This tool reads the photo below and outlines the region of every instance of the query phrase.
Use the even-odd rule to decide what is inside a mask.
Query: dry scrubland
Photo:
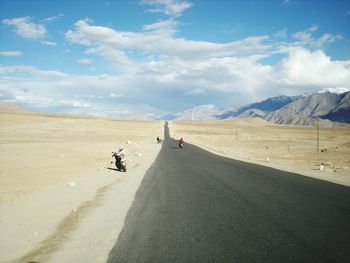
[[[315,127],[307,126],[277,125],[260,119],[234,119],[222,121],[195,121],[171,122],[171,135],[177,138],[183,137],[185,141],[195,144],[213,152],[224,156],[265,165],[322,179],[350,186],[350,126],[333,128],[320,128],[320,152],[317,154],[317,143],[316,138],[317,132]],[[320,164],[324,164],[324,169],[320,170]]]
[[[146,171],[153,162],[161,147],[154,142],[157,135],[163,136],[163,123],[144,121],[118,121],[94,118],[32,113],[5,107],[0,108],[0,201],[0,262],[27,262],[33,260],[41,262],[104,262],[115,242],[135,193]],[[126,150],[129,172],[123,173],[113,170],[111,152],[117,150],[121,144]]]

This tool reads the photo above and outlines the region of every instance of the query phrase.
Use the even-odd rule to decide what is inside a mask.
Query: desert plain
[[[129,207],[146,171],[155,159],[161,147],[156,141],[156,137],[163,135],[163,122],[141,121],[119,121],[100,118],[27,112],[10,106],[2,106],[0,113],[0,234],[0,262],[105,262],[109,253],[117,239]],[[116,171],[111,151],[117,151],[120,146],[125,149],[128,169],[126,173]]]
[[[163,137],[164,121],[148,121],[114,120],[101,118],[27,112],[16,108],[3,106],[0,110],[0,234],[0,262],[105,262],[124,224],[125,217],[143,177],[156,158],[162,145],[156,143],[156,136]],[[258,119],[232,119],[223,121],[178,121],[169,123],[171,137],[178,139],[183,137],[186,143],[191,143],[217,154],[236,159],[260,164],[350,186],[350,127],[323,128],[319,129],[319,151],[317,152],[316,127],[277,125]],[[128,170],[125,174],[116,170],[110,153],[121,146],[125,149],[128,162]]]

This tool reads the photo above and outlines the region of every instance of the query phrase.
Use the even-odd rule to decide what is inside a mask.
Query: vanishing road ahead
[[[125,225],[109,257],[109,262],[165,262],[236,262],[240,263],[249,262],[350,262],[350,188],[282,171],[217,156],[187,143],[183,149],[178,149],[176,142],[170,138],[168,128],[165,126],[165,139],[160,154],[145,176],[127,216]]]

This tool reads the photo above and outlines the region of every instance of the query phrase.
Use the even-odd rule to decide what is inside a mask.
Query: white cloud
[[[319,93],[325,93],[329,92],[331,93],[342,94],[350,91],[350,87],[337,87],[333,88],[326,88],[318,92]]]
[[[311,40],[312,38],[312,33],[318,30],[318,26],[316,25],[314,25],[304,31],[301,31],[293,34],[292,37],[299,40],[304,41],[306,42]]]
[[[193,4],[185,0],[141,0],[140,3],[146,5],[151,5],[155,7],[147,10],[149,12],[159,13],[163,13],[170,16],[176,16],[180,15],[186,10],[192,7],[194,5]]]
[[[32,75],[33,76],[45,77],[50,78],[60,78],[65,77],[68,75],[62,72],[50,70],[40,70],[37,68],[33,66],[19,65],[15,65],[17,66],[0,66],[0,75],[22,74],[24,73],[28,76]]]
[[[121,95],[119,94],[117,94],[113,92],[111,92],[110,95],[110,97],[115,98],[121,97]]]
[[[203,59],[187,61],[175,59],[169,59],[157,62],[155,61],[142,64],[138,69],[137,76],[143,80],[143,84],[147,86],[161,87],[164,89],[173,89],[186,95],[225,94],[228,99],[233,94],[240,94],[241,98],[261,99],[278,94],[287,94],[294,95],[302,93],[305,91],[311,91],[326,87],[331,87],[348,86],[350,82],[350,61],[341,61],[333,60],[320,50],[316,51],[311,51],[305,48],[299,47],[284,49],[287,56],[274,66],[264,65],[260,63],[254,56],[250,57],[232,58],[234,57]]]
[[[20,17],[22,18],[6,19],[2,20],[3,24],[9,26],[13,26],[16,33],[23,38],[36,39],[44,38],[47,32],[45,26],[42,24],[37,24],[33,22],[32,23],[32,18],[28,17]]]
[[[88,58],[83,58],[77,61],[82,64],[87,64],[88,65],[92,63],[92,60]]]
[[[40,95],[30,94],[23,92],[17,91],[12,93],[12,97],[5,102],[12,102],[21,105],[35,106],[34,107],[39,109],[41,108],[45,108],[54,103],[54,99],[44,96]]]
[[[29,95],[17,95],[19,96],[15,96],[15,99],[16,103],[21,103],[32,104],[39,108],[48,106],[49,105],[53,102],[53,99],[41,96]]]
[[[132,64],[128,57],[127,56],[123,51],[106,46],[101,45],[101,46],[95,48],[91,48],[87,49],[85,53],[88,54],[93,54],[101,56],[108,60],[111,60],[122,66],[128,66]]]
[[[325,44],[334,42],[339,39],[342,39],[342,35],[334,35],[326,33],[327,34],[322,35],[319,39],[317,39],[311,43],[315,46],[315,47],[320,48],[325,45]]]
[[[298,1],[290,0],[283,0],[282,5],[286,6],[286,7],[300,3]]]
[[[56,16],[49,17],[43,20],[46,21],[51,22],[59,19],[63,17],[65,15],[63,14],[59,14]]]
[[[82,101],[76,100],[60,100],[59,103],[62,104],[70,106],[76,108],[90,108],[91,106],[89,104]]]
[[[301,47],[296,47],[294,48],[288,48],[286,51],[289,55],[276,65],[272,76],[275,82],[284,85],[296,86],[327,87],[347,86],[350,81],[350,61],[341,61],[333,60],[322,51],[318,50],[313,52]]]
[[[201,95],[205,94],[206,92],[204,89],[196,88],[193,89],[185,93],[185,95],[190,95],[194,96]]]
[[[67,39],[72,42],[88,46],[87,54],[99,54],[105,57],[115,59],[115,61],[126,65],[131,63],[125,53],[126,50],[135,50],[151,54],[155,54],[164,56],[177,57],[184,59],[205,58],[230,56],[264,52],[271,47],[264,43],[270,37],[266,36],[261,36],[251,37],[238,41],[226,43],[218,43],[202,41],[193,41],[173,37],[175,23],[170,20],[161,21],[154,24],[144,26],[144,32],[120,32],[107,27],[93,26],[82,19],[75,24],[75,30],[70,30],[65,34]]]
[[[156,33],[159,35],[170,36],[174,35],[176,32],[176,28],[178,24],[178,22],[172,19],[167,19],[169,20],[162,20],[158,22],[150,24],[144,25],[143,28],[144,31],[149,31],[153,33],[153,34]]]
[[[19,51],[1,51],[0,54],[0,56],[13,56],[17,57],[18,56],[22,56],[23,54],[23,52]]]
[[[52,46],[57,46],[57,43],[56,42],[48,41],[40,41],[40,43],[45,45]]]
[[[279,38],[286,38],[287,36],[287,31],[289,31],[285,28],[275,33],[275,36]]]
[[[90,108],[91,106],[87,103],[81,100],[71,100],[67,99],[59,100],[52,98],[48,95],[43,95],[35,94],[35,92],[29,92],[24,89],[12,89],[11,91],[1,90],[0,88],[0,98],[2,102],[9,102],[18,104],[26,106],[31,108],[42,109],[53,107],[76,108]]]
[[[320,28],[316,25],[314,25],[304,31],[302,31],[292,34],[292,37],[298,40],[298,42],[292,44],[295,46],[301,46],[299,45],[309,46],[312,48],[317,48],[317,49],[321,48],[326,44],[331,43],[343,38],[340,34],[335,35],[331,34],[328,33],[324,34],[319,38],[318,39],[312,36],[312,34],[318,30]]]

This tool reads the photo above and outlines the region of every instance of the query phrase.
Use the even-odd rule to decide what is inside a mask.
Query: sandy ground
[[[214,153],[239,160],[251,162],[309,176],[320,179],[344,185],[350,186],[350,126],[333,128],[320,128],[319,133],[319,152],[317,152],[317,131],[315,127],[305,126],[283,125],[278,125],[259,119],[232,119],[223,121],[195,121],[171,122],[170,125],[171,136],[177,138],[183,137],[185,141],[197,145]]]
[[[145,173],[158,155],[161,145],[155,143],[156,136],[163,136],[163,123],[144,121],[117,121],[104,119],[32,113],[12,109],[0,108],[0,262],[26,262],[33,260],[40,262],[105,262],[123,226],[125,217]],[[110,164],[112,151],[116,151],[121,144],[126,150],[128,165],[128,172],[122,173],[114,170],[114,164]]]

